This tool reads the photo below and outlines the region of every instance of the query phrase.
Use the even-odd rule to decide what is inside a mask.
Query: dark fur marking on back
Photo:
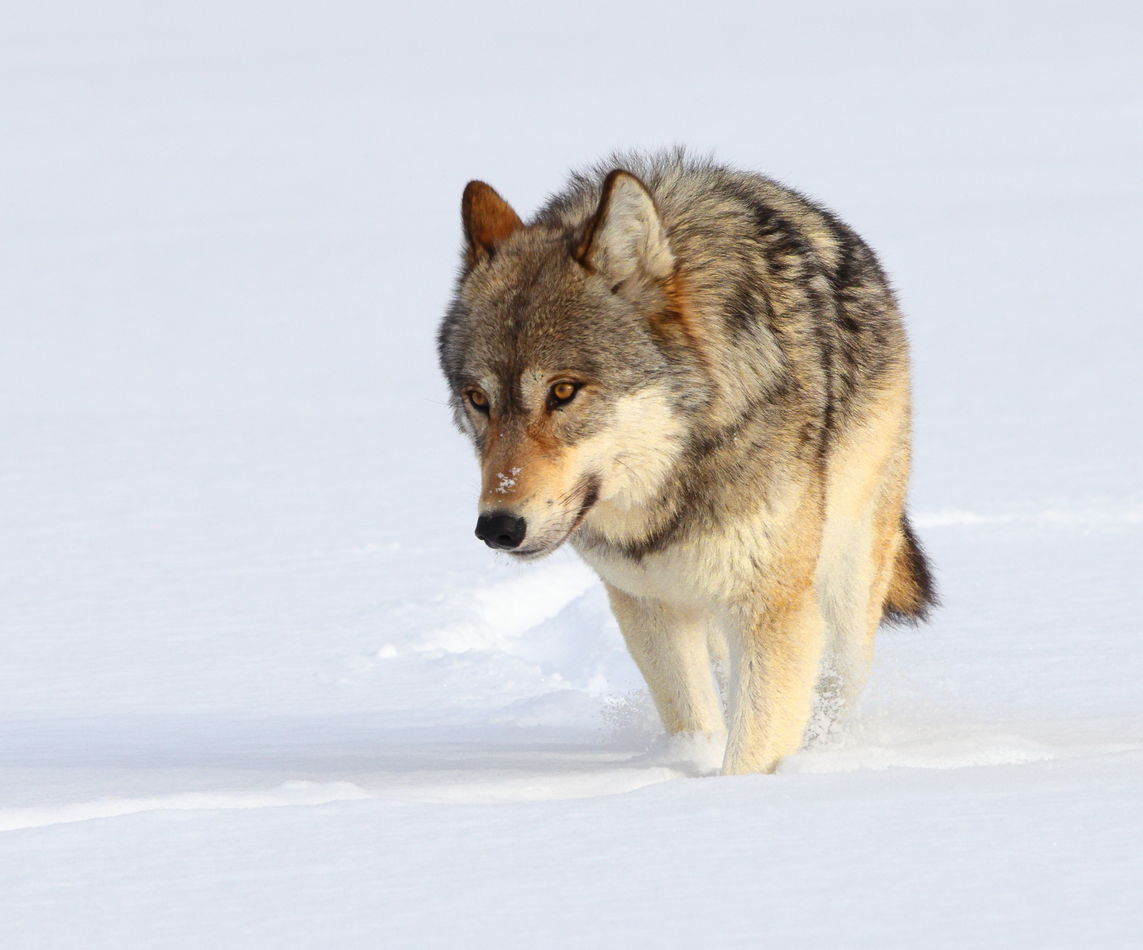
[[[736,337],[743,337],[752,333],[757,325],[759,313],[758,300],[746,277],[736,282],[723,313],[726,325]],[[769,310],[768,304],[764,309]]]

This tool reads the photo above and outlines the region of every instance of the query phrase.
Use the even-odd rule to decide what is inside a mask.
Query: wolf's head
[[[456,424],[473,439],[483,472],[476,535],[490,546],[528,558],[550,553],[586,522],[636,528],[639,507],[656,495],[679,455],[687,404],[694,401],[693,351],[687,343],[684,290],[667,228],[650,192],[636,176],[618,169],[607,176],[581,216],[547,214],[527,226],[491,186],[475,180],[466,187],[462,201],[464,260],[454,299],[438,338],[442,367],[450,385]]]

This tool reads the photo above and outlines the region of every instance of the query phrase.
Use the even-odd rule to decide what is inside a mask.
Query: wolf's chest
[[[636,559],[619,554],[605,553],[595,549],[582,549],[578,552],[605,582],[634,597],[686,606],[709,606],[712,601],[731,601],[747,582],[751,559],[742,549],[711,538],[679,545]]]

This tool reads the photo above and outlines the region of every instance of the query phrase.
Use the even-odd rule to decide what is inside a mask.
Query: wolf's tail
[[[902,539],[896,555],[892,577],[883,607],[882,622],[892,624],[917,624],[927,619],[930,611],[939,604],[932,571],[925,554],[910,525],[907,515],[903,514],[901,522]]]

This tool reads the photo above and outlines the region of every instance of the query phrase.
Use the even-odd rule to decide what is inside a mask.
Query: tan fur
[[[887,544],[885,559],[891,564],[891,568],[887,573],[889,578],[884,601],[890,609],[906,614],[910,614],[924,609],[924,593],[913,571],[898,527],[894,525],[886,529],[888,533],[893,533],[893,542],[891,546]]]
[[[781,757],[798,749],[808,719],[822,647],[822,615],[815,598],[814,569],[820,544],[821,520],[816,491],[809,488],[716,534],[647,558],[638,567],[623,559],[605,559],[590,551],[580,551],[613,590],[620,590],[640,607],[615,612],[629,645],[646,635],[631,626],[632,617],[678,614],[702,618],[702,623],[716,625],[730,653],[729,698],[733,714],[724,772],[771,771]],[[673,675],[647,679],[659,708],[687,709],[702,706],[693,697],[706,695],[712,658],[706,640],[702,642],[708,665],[696,674],[694,666],[679,670]],[[665,723],[671,732],[711,734],[711,724],[704,716],[685,722],[677,718]],[[585,523],[593,526],[600,515],[593,512]]]
[[[619,588],[606,584],[609,598],[630,652],[646,681],[665,727],[670,734],[694,733],[711,737],[725,731],[721,706],[712,676],[712,658],[708,643],[709,619],[702,611],[664,602],[647,601],[631,596]]]
[[[910,398],[906,342],[894,298],[871,250],[832,214],[769,179],[669,156],[577,180],[526,227],[490,187],[474,182],[465,193],[466,268],[441,335],[442,363],[454,391],[457,418],[476,443],[482,464],[481,518],[524,527],[522,541],[495,535],[520,556],[542,556],[568,539],[604,581],[616,618],[669,733],[728,734],[724,773],[768,772],[800,747],[817,693],[835,716],[853,705],[869,673],[875,633],[885,614],[919,620],[934,600],[928,568],[903,514],[910,459]],[[553,385],[573,381],[575,399],[553,403]],[[713,671],[718,673],[731,716],[724,725]],[[488,404],[475,409],[462,394],[477,385]]]
[[[866,423],[839,442],[828,470],[826,523],[816,576],[820,602],[830,633],[826,656],[839,702],[844,706],[852,705],[865,683],[872,660],[873,639],[882,619],[882,610],[900,537],[900,529],[909,464],[909,396],[907,375],[903,366],[868,412]]]

